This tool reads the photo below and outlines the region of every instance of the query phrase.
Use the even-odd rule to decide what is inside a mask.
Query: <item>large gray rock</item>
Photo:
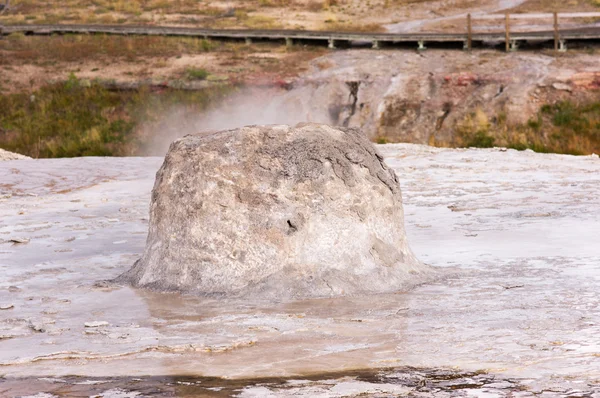
[[[150,206],[150,229],[143,257],[123,277],[135,285],[166,291],[180,291],[204,295],[234,297],[254,297],[274,299],[320,297],[396,291],[422,281],[429,269],[414,258],[406,240],[400,187],[395,173],[388,168],[371,143],[359,131],[314,124],[302,124],[295,127],[282,125],[245,127],[240,129],[187,136],[172,143],[164,162],[157,175]]]

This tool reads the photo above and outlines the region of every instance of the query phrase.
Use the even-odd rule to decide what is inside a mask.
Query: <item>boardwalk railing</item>
[[[260,30],[232,29],[228,30],[159,26],[103,25],[76,25],[72,24],[46,25],[12,25],[0,26],[0,36],[18,33],[29,35],[75,34],[149,35],[195,37],[216,40],[240,40],[250,43],[254,40],[278,40],[289,46],[297,42],[327,45],[330,49],[339,46],[350,46],[356,43],[370,43],[374,49],[384,45],[413,44],[420,50],[424,50],[427,43],[442,45],[457,44],[464,49],[471,50],[475,44],[494,43],[505,43],[507,51],[518,49],[519,43],[527,41],[550,42],[554,41],[556,49],[566,50],[566,40],[589,41],[600,41],[600,24],[582,27],[578,25],[563,25],[560,21],[581,18],[593,19],[600,18],[600,13],[570,13],[568,14],[519,14],[467,16],[465,31],[456,33],[380,33],[286,30]],[[513,21],[542,21],[549,18],[553,23],[537,25],[520,26]],[[500,29],[497,25],[480,26],[480,21],[492,21],[504,18],[504,28]]]
[[[520,41],[536,40],[553,40],[555,50],[566,51],[566,40],[597,40],[600,29],[600,12],[556,13],[507,14],[491,14],[479,15],[475,17],[467,16],[467,33],[469,37],[476,31],[482,33],[503,33],[506,51],[517,50]],[[489,25],[495,21],[501,22]],[[474,23],[475,19],[480,24]]]

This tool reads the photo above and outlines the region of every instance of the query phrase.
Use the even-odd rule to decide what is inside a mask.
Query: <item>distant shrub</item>
[[[494,147],[495,138],[491,136],[485,131],[478,131],[471,136],[465,141],[465,146],[469,147],[486,148],[490,148]]]
[[[186,72],[189,79],[196,80],[204,80],[209,76],[209,72],[202,68],[188,68]]]
[[[561,102],[554,105],[553,114],[554,112],[553,121],[554,126],[561,126],[565,127],[570,126],[580,121],[580,117],[576,108],[570,101],[564,101],[566,102]]]
[[[518,150],[530,149],[536,152],[581,155],[600,152],[600,102],[577,103],[570,101],[562,101],[541,106],[537,116],[531,119],[525,125],[503,126],[496,126],[490,131],[490,135],[496,138],[496,143]],[[477,141],[487,141],[483,137],[475,137]]]
[[[202,50],[207,52],[213,50],[214,46],[212,42],[206,39],[202,39],[200,42],[200,46]]]
[[[508,145],[508,149],[509,148],[521,151],[528,149],[528,145],[524,143],[518,142],[516,143],[512,143]]]
[[[562,101],[551,105],[544,105],[541,109],[541,113],[547,115],[551,116],[551,120],[553,125],[562,129],[570,129],[576,131],[587,131],[591,128],[590,121],[597,119],[600,114],[600,103],[593,103],[583,106],[575,104],[570,101]]]
[[[528,120],[527,125],[532,129],[536,131],[538,131],[540,130],[542,125],[542,121],[541,117],[539,117],[537,118]]]
[[[464,147],[468,147],[489,148],[494,146],[495,138],[489,134],[491,126],[488,117],[481,109],[477,109],[476,111],[466,116],[464,120],[457,126],[456,131],[458,138],[460,142],[459,146]]]

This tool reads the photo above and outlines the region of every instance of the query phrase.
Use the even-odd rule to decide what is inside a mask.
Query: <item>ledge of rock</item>
[[[16,153],[11,152],[4,150],[0,147],[0,161],[16,160],[31,159],[30,157]]]
[[[209,296],[288,299],[381,293],[402,290],[422,282],[431,270],[416,259],[409,248],[405,234],[401,192],[397,176],[385,163],[374,147],[360,131],[315,124],[301,124],[294,127],[282,125],[245,127],[233,130],[190,135],[173,142],[157,175],[150,206],[150,228],[144,255],[121,279],[138,286],[164,291],[176,291]]]

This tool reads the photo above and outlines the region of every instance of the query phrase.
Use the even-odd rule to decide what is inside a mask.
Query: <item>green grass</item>
[[[583,105],[578,105],[568,101],[564,101],[551,105],[542,106],[541,113],[546,115],[550,115],[553,125],[561,128],[586,132],[593,128],[598,129],[598,124],[600,117],[600,102]]]
[[[199,91],[173,90],[163,90],[155,92],[147,88],[125,91],[111,91],[96,83],[84,84],[72,74],[66,82],[50,85],[32,93],[0,95],[0,148],[36,157],[115,156],[123,156],[141,154],[152,138],[145,136],[140,126],[161,121],[174,106],[184,106],[189,112],[200,112],[217,103],[226,95],[234,89],[230,86],[219,85]]]
[[[595,101],[578,103],[569,101],[562,101],[556,103],[543,105],[536,116],[523,125],[510,126],[506,124],[505,118],[497,117],[495,123],[485,123],[486,118],[480,115],[480,123],[475,122],[473,117],[467,118],[467,122],[463,123],[456,128],[457,141],[454,146],[473,147],[490,147],[496,145],[521,150],[530,149],[537,152],[582,155],[594,153],[600,153],[600,103]]]
[[[207,70],[200,68],[190,68],[186,70],[186,73],[189,79],[194,80],[204,80],[209,76],[209,72]]]
[[[456,133],[459,147],[468,147],[487,148],[494,147],[496,139],[491,134],[493,127],[488,117],[481,109],[477,108],[475,111],[467,115],[464,120],[460,124],[456,126]],[[504,116],[495,118],[501,120],[505,118]]]
[[[526,146],[538,152],[550,152],[580,155],[600,152],[600,102],[593,102],[577,103],[569,101],[563,101],[542,106],[535,122],[530,121],[528,126],[536,127],[537,137],[533,137],[530,131],[527,135]]]
[[[466,140],[465,145],[467,147],[486,148],[490,148],[494,147],[495,138],[490,135],[485,131],[478,131],[472,135]]]

